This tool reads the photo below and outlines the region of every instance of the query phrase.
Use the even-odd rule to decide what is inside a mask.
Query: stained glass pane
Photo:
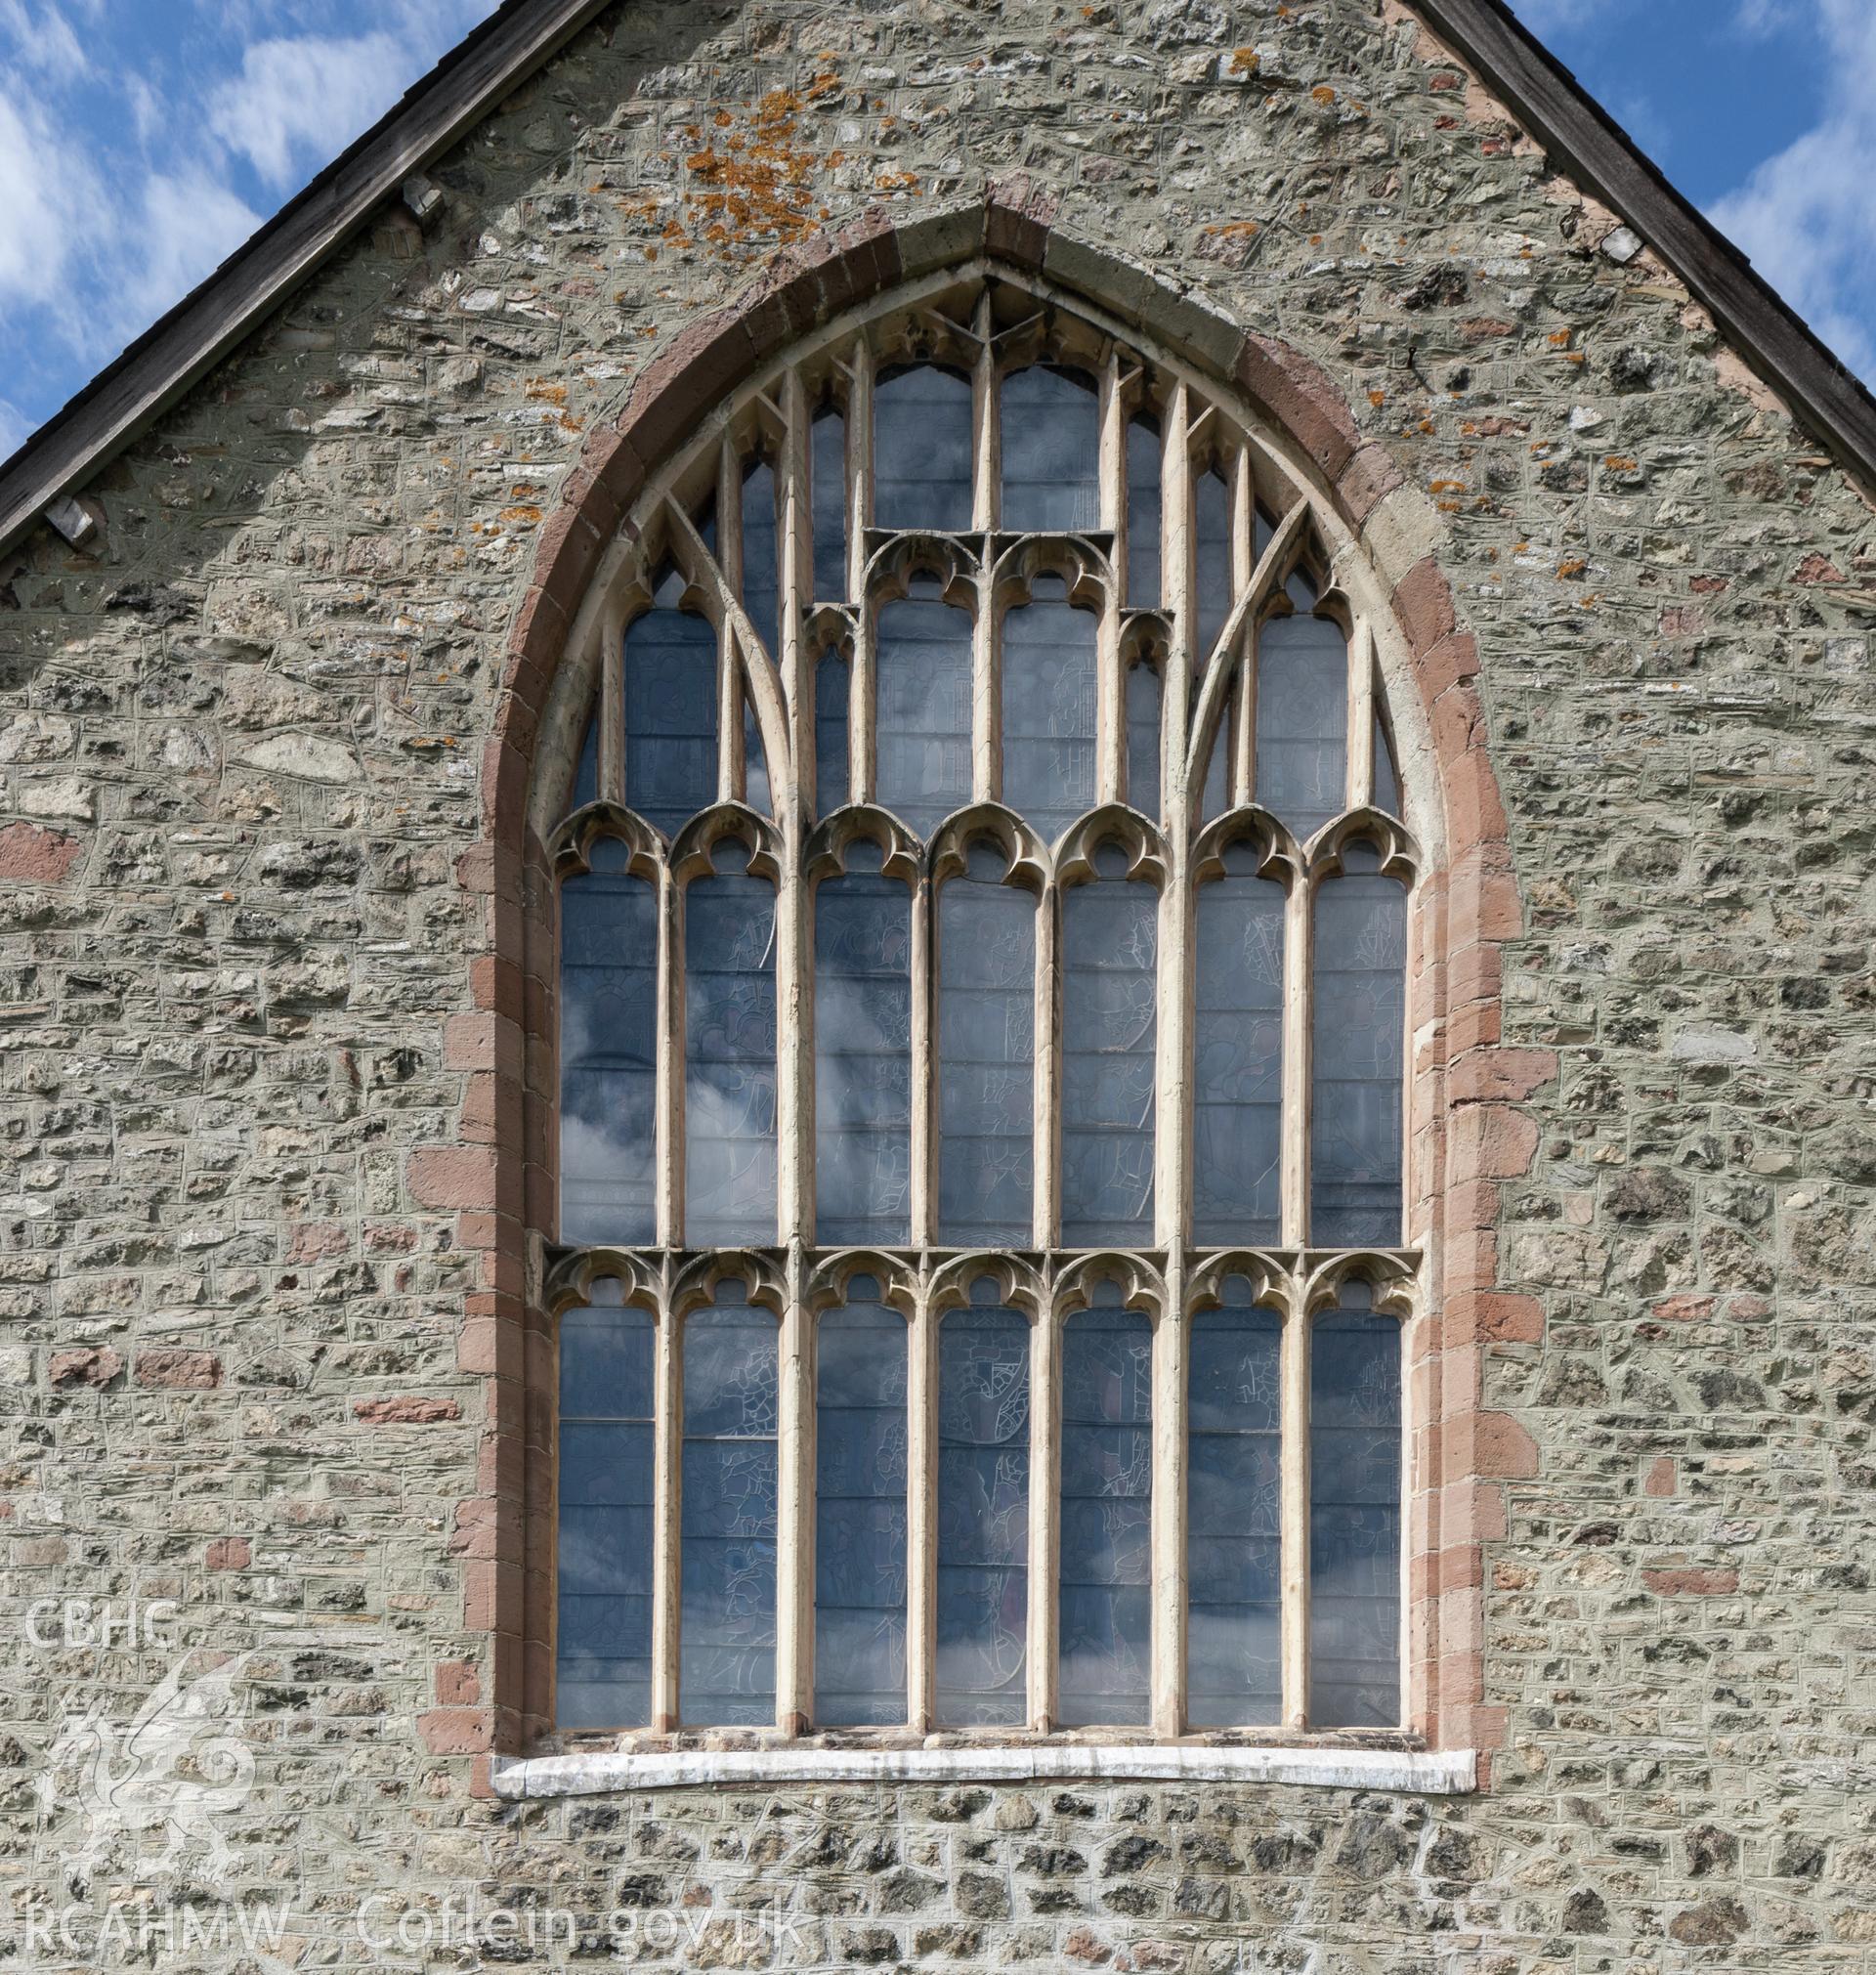
[[[683,1721],[700,1725],[771,1724],[775,1718],[776,1556],[778,1485],[778,1329],[775,1317],[760,1310],[727,1305],[696,1311],[684,1321],[681,1524],[680,1705]]]
[[[818,1239],[823,1244],[903,1245],[909,1238],[912,984],[910,966],[911,893],[904,881],[876,875],[880,860],[876,845],[859,844],[851,848],[847,875],[824,879],[817,888],[815,910],[816,1183]]]
[[[1233,844],[1224,852],[1226,875],[1199,887],[1197,907],[1194,1239],[1203,1246],[1272,1244],[1280,1238],[1280,1174],[1285,894],[1281,884],[1256,876],[1257,854],[1249,844]]]
[[[1209,471],[1198,476],[1195,485],[1195,531],[1198,634],[1195,651],[1195,668],[1205,664],[1227,618],[1233,598],[1231,501],[1226,483],[1216,471]]]
[[[973,851],[967,874],[946,881],[938,897],[940,1110],[939,1239],[949,1246],[1027,1245],[1032,1235],[1033,1167],[1035,899],[1028,893],[1003,884],[1002,853]]]
[[[1188,1722],[1195,1728],[1269,1725],[1281,1720],[1279,1359],[1280,1320],[1274,1310],[1254,1307],[1250,1284],[1234,1276],[1223,1285],[1223,1308],[1199,1312],[1193,1320],[1189,1349],[1187,1546],[1188,1591]]]
[[[1065,1726],[1147,1723],[1149,1710],[1152,1330],[1145,1314],[1100,1305],[1068,1320],[1062,1346],[1060,1580],[1058,1614],[1059,1713]]]
[[[1062,1241],[1067,1246],[1141,1245],[1152,1241],[1154,1194],[1157,895],[1149,884],[1125,880],[1126,856],[1111,844],[1095,854],[1102,878],[1069,890],[1063,901],[1063,1000]]]
[[[935,1688],[937,1721],[947,1726],[1019,1726],[1026,1720],[1026,1653],[1030,1411],[1030,1329],[1026,1320],[1014,1310],[974,1302],[970,1308],[948,1311],[939,1330],[939,1476]]]
[[[1128,798],[1130,805],[1157,824],[1161,819],[1161,731],[1162,684],[1158,669],[1150,664],[1140,663],[1130,667],[1127,674],[1126,703],[1128,734]]]
[[[729,872],[693,880],[686,892],[686,1235],[691,1246],[773,1243],[776,1238],[776,1014],[774,962],[775,890],[767,881],[742,874],[743,847],[727,842],[718,846],[717,863]]]
[[[1382,715],[1377,711],[1374,721],[1373,744],[1374,778],[1374,806],[1388,815],[1399,816],[1401,812],[1399,787],[1390,741]]]
[[[849,794],[849,760],[848,720],[850,678],[847,663],[839,655],[823,656],[815,670],[816,814],[825,817],[847,802]]]
[[[890,1309],[861,1299],[879,1293],[872,1278],[856,1277],[849,1285],[847,1307],[823,1314],[818,1329],[815,1719],[820,1726],[890,1725],[907,1718],[906,1633],[907,1629],[908,1338],[906,1319]]]
[[[673,605],[682,585],[669,577],[660,587],[661,606],[635,620],[626,631],[624,671],[625,793],[627,804],[669,837],[694,814],[717,799],[717,639],[704,619],[664,606],[665,598]]]
[[[1140,417],[1129,425],[1127,454],[1128,497],[1128,547],[1127,601],[1130,608],[1159,608],[1162,602],[1162,437],[1156,420]]]
[[[771,790],[761,733],[752,703],[746,698],[744,704],[745,799],[749,807],[764,815],[772,815]]]
[[[1093,614],[1071,607],[1061,579],[1041,577],[1034,585],[1034,602],[1006,613],[1002,627],[1002,751],[1003,799],[1050,842],[1094,804],[1098,622]]]
[[[1227,693],[1208,759],[1206,774],[1201,793],[1200,813],[1201,821],[1210,821],[1223,814],[1232,806],[1231,764],[1239,714],[1238,698],[1239,686],[1235,678]]]
[[[810,482],[811,486],[814,590],[815,601],[845,601],[847,594],[845,419],[839,410],[828,407],[815,415],[811,429]]]
[[[1344,633],[1333,621],[1294,615],[1264,623],[1257,639],[1257,790],[1258,802],[1285,823],[1300,839],[1305,839],[1343,810],[1346,765],[1347,653]]]
[[[1069,532],[1091,530],[1100,526],[1098,473],[1099,414],[1091,381],[1082,372],[1038,365],[1005,376],[1001,396],[1002,482],[1002,526],[1007,531]]]
[[[1399,1669],[1401,1510],[1401,1372],[1399,1324],[1368,1309],[1366,1291],[1351,1286],[1340,1310],[1317,1318],[1311,1339],[1310,1662],[1310,1722],[1319,1728],[1398,1726],[1400,1715]]]
[[[968,614],[937,600],[935,583],[919,581],[909,598],[888,603],[878,614],[878,799],[920,836],[928,836],[945,817],[968,800],[971,789],[971,625]]]
[[[750,466],[744,476],[742,506],[743,603],[771,659],[779,660],[779,567],[775,472],[770,465],[759,462]]]
[[[576,809],[599,798],[599,716],[596,709],[587,722],[578,758],[569,810]]]
[[[972,389],[967,378],[933,366],[918,366],[883,374],[874,389],[874,521],[879,528],[964,531],[972,527]]]
[[[1377,859],[1363,845],[1344,853],[1344,874],[1322,883],[1315,904],[1310,1239],[1319,1246],[1393,1246],[1402,1238],[1402,1107],[1406,928],[1406,893],[1397,880],[1348,867]]]
[[[593,846],[590,873],[567,879],[561,889],[561,1239],[570,1243],[648,1244],[655,1238],[653,1160],[656,1088],[658,909],[654,884],[626,873],[626,846],[604,838]]]
[[[556,1718],[563,1729],[643,1727],[650,1720],[654,1495],[654,1326],[646,1312],[620,1308],[617,1283],[596,1284],[590,1307],[569,1310],[560,1320]]]

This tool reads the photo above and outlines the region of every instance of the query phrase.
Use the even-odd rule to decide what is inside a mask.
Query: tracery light
[[[1305,493],[1195,379],[1012,285],[979,281],[879,315],[746,391],[675,466],[620,549],[595,653],[596,702],[560,783],[559,1220],[549,1295],[560,1314],[558,1721],[563,1732],[1172,1737],[1210,1731],[1398,1730],[1402,1700],[1403,1324],[1414,1307],[1415,1256],[1404,1247],[1407,897],[1416,877],[1370,632],[1342,590]]]

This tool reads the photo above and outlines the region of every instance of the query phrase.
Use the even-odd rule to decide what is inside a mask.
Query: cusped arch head
[[[971,804],[944,821],[933,835],[927,850],[927,867],[934,884],[967,873],[972,848],[981,845],[992,847],[1003,858],[1003,881],[1039,893],[1046,886],[1052,868],[1049,850],[1033,829],[1014,812],[994,801]]]
[[[917,1310],[918,1284],[915,1272],[906,1263],[874,1249],[847,1249],[824,1260],[812,1270],[807,1287],[807,1307],[816,1313],[850,1303],[853,1282],[870,1278],[878,1286],[875,1301],[911,1319]]]
[[[1312,880],[1319,880],[1343,874],[1351,846],[1367,846],[1377,856],[1379,873],[1411,885],[1424,867],[1422,855],[1411,833],[1399,820],[1372,807],[1347,814],[1323,829],[1306,846],[1307,865]]]
[[[1291,831],[1276,816],[1257,805],[1245,805],[1227,811],[1203,828],[1194,841],[1191,858],[1194,880],[1201,884],[1226,876],[1225,852],[1245,845],[1256,859],[1255,876],[1275,880],[1289,890],[1300,880],[1304,869],[1302,852]]]
[[[1166,1311],[1166,1281],[1160,1269],[1147,1257],[1118,1250],[1082,1255],[1062,1268],[1055,1281],[1054,1308],[1057,1317],[1063,1321],[1093,1307],[1101,1287],[1109,1284],[1119,1291],[1122,1309],[1143,1312],[1156,1328]]]
[[[972,1252],[951,1257],[933,1271],[927,1293],[927,1307],[940,1317],[949,1310],[972,1307],[973,1289],[987,1279],[996,1285],[996,1307],[1016,1310],[1033,1321],[1041,1321],[1048,1311],[1048,1287],[1041,1271],[1025,1259],[1008,1255]]]
[[[1056,880],[1064,887],[1090,882],[1106,875],[1099,868],[1100,852],[1113,846],[1126,858],[1125,868],[1111,875],[1127,880],[1165,884],[1169,861],[1166,843],[1160,830],[1137,810],[1115,802],[1096,809],[1077,821],[1065,833],[1056,851]]]
[[[561,1257],[547,1271],[541,1303],[547,1315],[558,1317],[570,1309],[589,1306],[595,1288],[602,1280],[618,1283],[622,1306],[649,1312],[657,1320],[663,1312],[661,1278],[656,1268],[644,1259],[626,1250],[600,1247],[581,1249]]]
[[[810,882],[844,874],[855,845],[872,844],[880,851],[880,873],[916,885],[921,863],[919,840],[889,811],[875,805],[849,804],[831,813],[812,831],[804,850],[804,871]]]
[[[665,846],[661,834],[633,811],[604,800],[586,804],[567,818],[547,846],[551,867],[561,880],[587,874],[592,868],[592,855],[601,841],[618,841],[626,847],[628,874],[656,881],[665,863]]]
[[[1224,1307],[1224,1286],[1234,1278],[1245,1280],[1249,1288],[1253,1307],[1272,1310],[1287,1319],[1299,1313],[1302,1304],[1296,1281],[1280,1257],[1260,1250],[1240,1248],[1211,1254],[1195,1268],[1187,1286],[1187,1310],[1192,1313]]]
[[[729,840],[741,844],[747,853],[747,873],[779,883],[782,868],[783,844],[775,824],[741,802],[721,802],[692,818],[677,835],[670,853],[671,871],[680,883],[714,870],[719,845]]]
[[[677,1272],[670,1287],[669,1310],[678,1319],[718,1304],[722,1285],[733,1282],[741,1284],[746,1305],[767,1310],[779,1318],[786,1310],[788,1298],[787,1280],[779,1262],[761,1250],[718,1250],[692,1257]]]
[[[1374,1310],[1407,1320],[1419,1313],[1420,1305],[1419,1285],[1415,1269],[1401,1256],[1379,1250],[1344,1253],[1317,1266],[1304,1278],[1298,1293],[1302,1313],[1310,1317],[1343,1307],[1344,1297],[1351,1284],[1364,1286]]]

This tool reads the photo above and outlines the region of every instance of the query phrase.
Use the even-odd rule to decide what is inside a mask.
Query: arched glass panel
[[[874,393],[874,521],[881,528],[967,532],[973,525],[972,388],[967,378],[935,366],[921,365],[882,374]]]
[[[911,892],[905,881],[880,875],[881,853],[873,843],[855,843],[848,851],[846,873],[820,880],[815,903],[816,1162],[817,1238],[823,1244],[903,1245],[909,1238],[911,1092]]]
[[[971,790],[972,678],[971,623],[967,613],[943,603],[935,579],[916,579],[909,597],[886,604],[878,613],[877,661],[878,738],[878,800],[919,835],[928,836],[944,818],[969,799]]]
[[[1280,1318],[1274,1310],[1255,1306],[1251,1286],[1243,1277],[1229,1277],[1222,1287],[1222,1307],[1194,1315],[1189,1346],[1187,1549],[1188,1592],[1188,1721],[1194,1729],[1276,1724],[1282,1716],[1281,1615]]]
[[[1230,493],[1221,474],[1212,469],[1196,477],[1194,524],[1197,590],[1197,636],[1194,654],[1195,670],[1207,660],[1226,621],[1234,597]]]
[[[685,1229],[692,1247],[773,1243],[777,1230],[775,893],[770,881],[746,874],[747,851],[727,839],[715,851],[717,874],[693,880],[685,893],[686,963]]]
[[[1396,816],[1401,814],[1400,791],[1391,744],[1383,715],[1378,709],[1374,718],[1373,741],[1374,786],[1374,806],[1386,814]]]
[[[1280,883],[1257,876],[1258,852],[1250,843],[1235,843],[1223,852],[1225,875],[1199,887],[1197,906],[1195,1136],[1193,1236],[1203,1246],[1274,1244],[1280,1237],[1282,1065],[1286,892]]]
[[[631,622],[624,640],[624,742],[625,796],[628,805],[667,837],[673,837],[691,816],[716,800],[718,768],[717,636],[705,620],[675,608],[685,586],[673,571],[658,583],[655,608]]]
[[[556,1721],[566,1730],[643,1727],[650,1719],[653,1584],[655,1329],[648,1313],[622,1307],[618,1282],[604,1280],[594,1285],[590,1305],[564,1313],[559,1330],[558,1542],[556,1654]]]
[[[654,1159],[657,1064],[659,912],[655,885],[628,873],[628,848],[617,839],[601,839],[592,846],[589,872],[567,879],[561,888],[560,1133],[561,1240],[571,1243],[649,1244],[655,1237]]]
[[[847,1307],[827,1311],[819,1320],[817,1356],[815,1721],[821,1727],[889,1725],[907,1720],[908,1329],[904,1316],[877,1302],[878,1284],[859,1275],[849,1283]]]
[[[1126,880],[1127,853],[1111,843],[1095,851],[1096,880],[1070,888],[1063,900],[1062,1242],[1069,1247],[1136,1246],[1152,1241],[1154,1203],[1157,894],[1150,884]]]
[[[1045,840],[1052,841],[1095,802],[1098,619],[1070,605],[1065,582],[1057,577],[1038,577],[1032,587],[1033,602],[1007,612],[1002,624],[1002,670],[1003,801],[1026,819]]]
[[[1128,535],[1127,604],[1131,608],[1157,609],[1162,605],[1162,438],[1158,421],[1142,415],[1130,422],[1127,441]]]
[[[1027,1719],[1026,1652],[1030,1418],[1030,1326],[1019,1312],[995,1305],[996,1287],[986,1280],[972,1290],[972,1306],[947,1312],[939,1328],[939,1449],[935,1713],[945,1727],[1019,1726]]]
[[[701,1726],[771,1724],[775,1716],[776,1556],[778,1498],[778,1327],[774,1316],[758,1309],[728,1303],[695,1311],[684,1320],[681,1523],[680,1705],[683,1721]]]
[[[1148,1720],[1151,1627],[1150,1522],[1152,1437],[1152,1326],[1146,1314],[1119,1308],[1120,1292],[1110,1283],[1096,1292],[1095,1307],[1070,1317],[1063,1333],[1058,1635],[1058,1707],[1063,1726],[1143,1724]]]
[[[599,715],[596,708],[586,725],[578,758],[569,809],[574,810],[599,798],[599,763],[598,758],[600,726]]]
[[[1153,664],[1143,661],[1129,667],[1126,677],[1126,697],[1128,763],[1127,768],[1128,798],[1130,805],[1156,823],[1161,820],[1161,721],[1163,691],[1160,673]]]
[[[1091,380],[1083,372],[1040,365],[1004,376],[1001,395],[1002,486],[1001,526],[1007,531],[1081,532],[1100,526],[1098,471],[1099,410]]]
[[[970,852],[966,873],[944,883],[938,901],[940,1166],[939,1175],[939,1239],[953,1246],[1027,1245],[1032,1235],[1033,1194],[1035,898],[1003,882],[1002,853],[979,846]]]
[[[1201,794],[1200,816],[1202,822],[1209,822],[1222,815],[1233,805],[1232,777],[1232,759],[1240,716],[1239,696],[1242,690],[1241,677],[1234,677],[1227,693],[1212,745]]]
[[[847,803],[850,792],[848,724],[851,675],[845,659],[831,652],[821,659],[815,669],[816,810],[823,819]]]
[[[812,421],[810,472],[814,596],[817,602],[846,601],[848,588],[847,550],[845,418],[838,409],[829,406],[818,412]]]
[[[743,604],[770,658],[779,663],[779,575],[777,491],[774,469],[766,462],[756,461],[746,470],[742,491],[742,514]]]
[[[1402,1462],[1400,1325],[1393,1317],[1374,1312],[1366,1286],[1352,1283],[1343,1292],[1341,1309],[1316,1317],[1311,1336],[1310,1473],[1310,1724],[1320,1728],[1397,1726],[1401,1712],[1399,1684]]]
[[[1257,642],[1257,741],[1256,785],[1258,802],[1285,823],[1300,839],[1307,839],[1344,808],[1346,757],[1347,645],[1341,626],[1324,618],[1297,615],[1269,620],[1260,626]]]
[[[1320,1247],[1392,1246],[1401,1241],[1406,922],[1406,892],[1396,880],[1379,875],[1379,856],[1369,845],[1353,843],[1343,853],[1343,874],[1322,882],[1315,899],[1311,1119],[1310,1239]]]
[[[765,752],[753,705],[746,696],[744,703],[745,801],[760,815],[773,814],[770,785]]]

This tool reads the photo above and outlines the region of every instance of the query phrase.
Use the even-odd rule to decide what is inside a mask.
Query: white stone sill
[[[700,1786],[764,1788],[793,1784],[940,1784],[1045,1782],[1163,1782],[1289,1784],[1430,1795],[1467,1794],[1477,1788],[1475,1751],[1366,1750],[1346,1747],[1060,1744],[1007,1747],[690,1749],[620,1753],[602,1752],[492,1760],[491,1784],[498,1795],[521,1800]]]

